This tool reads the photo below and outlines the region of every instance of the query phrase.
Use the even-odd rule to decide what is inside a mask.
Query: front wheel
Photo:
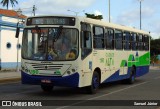
[[[90,94],[95,94],[97,91],[99,87],[100,83],[100,78],[99,74],[95,71],[94,72],[92,78],[91,86],[88,86],[87,88],[87,92]]]
[[[45,85],[43,84],[42,83],[41,88],[44,92],[51,92],[53,88],[53,85]]]

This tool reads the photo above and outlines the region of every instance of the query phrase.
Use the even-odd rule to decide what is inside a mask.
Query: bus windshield
[[[71,60],[75,60],[78,56],[78,30],[76,29],[65,28],[61,28],[61,31],[58,27],[50,28],[39,28],[39,26],[37,30],[37,28],[29,28],[24,29],[22,45],[22,58],[31,60],[44,61],[48,61]]]

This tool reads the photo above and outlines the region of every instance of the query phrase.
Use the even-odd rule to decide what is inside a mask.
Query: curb
[[[150,70],[160,70],[160,68],[158,67],[153,67],[155,68],[150,68]]]
[[[1,78],[0,83],[8,83],[20,81],[22,79],[19,77],[15,77],[17,78],[10,78],[2,79]]]

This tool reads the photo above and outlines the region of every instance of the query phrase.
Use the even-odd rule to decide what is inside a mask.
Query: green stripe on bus
[[[145,53],[144,55],[140,56],[135,56],[132,54],[130,54],[128,60],[128,66],[127,64],[128,67],[132,67],[133,65],[138,66],[145,66],[150,64],[150,52]],[[123,67],[127,65],[124,63],[127,62],[126,60],[122,60],[121,63],[120,67]]]

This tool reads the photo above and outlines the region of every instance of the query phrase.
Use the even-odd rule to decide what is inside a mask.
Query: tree
[[[19,3],[18,2],[17,0],[2,0],[1,3],[3,6],[4,8],[6,5],[8,11],[9,3],[11,3],[12,7],[16,6],[14,5]]]
[[[160,42],[159,44],[160,40],[160,39],[151,39],[150,46],[151,56],[152,56],[160,54]]]
[[[94,14],[90,14],[86,13],[85,14],[87,18],[98,19],[100,20],[104,18],[103,17],[102,15],[95,16]]]

